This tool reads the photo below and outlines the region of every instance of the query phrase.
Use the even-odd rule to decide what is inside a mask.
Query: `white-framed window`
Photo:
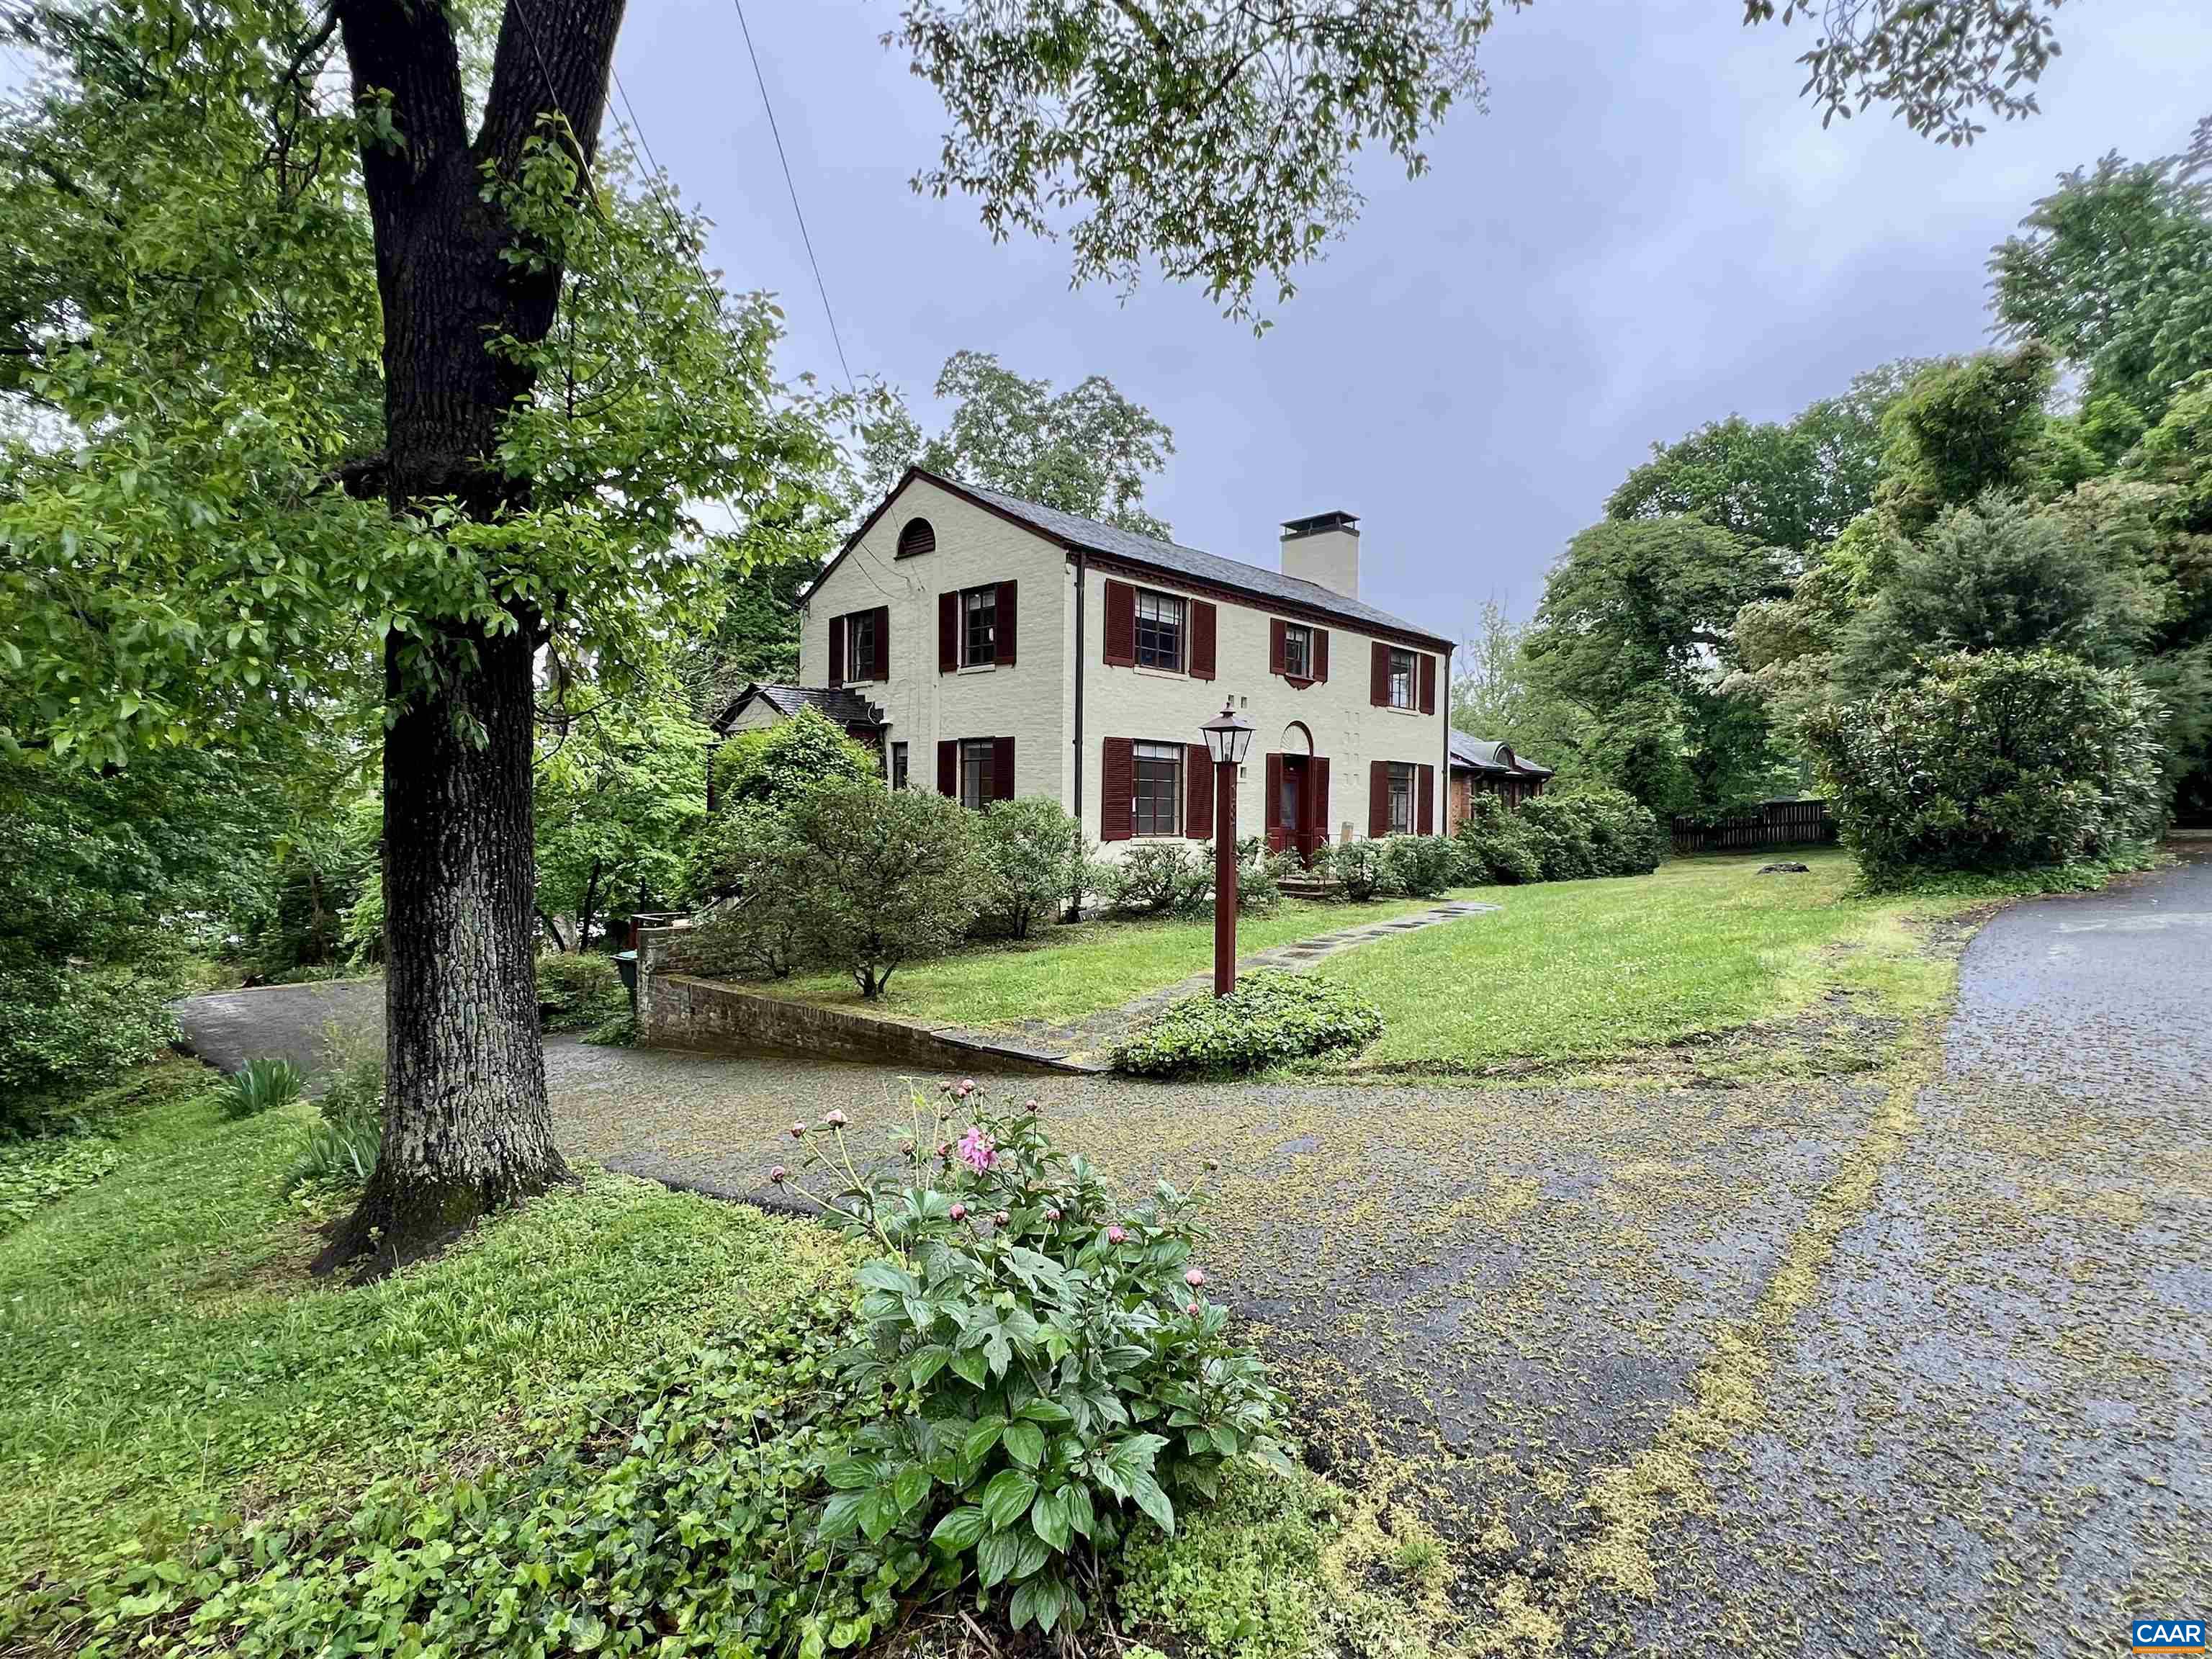
[[[997,619],[997,586],[994,585],[963,590],[960,598],[962,622],[962,666],[989,665],[995,662],[995,636]]]
[[[1415,707],[1417,672],[1416,653],[1410,650],[1393,647],[1389,651],[1389,706],[1395,708],[1411,708]]]
[[[1310,679],[1313,676],[1313,631],[1310,627],[1297,624],[1286,624],[1284,630],[1283,671],[1287,678]]]
[[[844,618],[848,634],[846,644],[846,678],[848,682],[867,681],[875,678],[876,642],[876,613],[872,611],[854,613]]]
[[[1174,836],[1181,834],[1181,801],[1185,751],[1181,744],[1138,743],[1133,745],[1133,833],[1139,836]]]
[[[1410,835],[1414,833],[1418,775],[1416,766],[1411,763],[1392,763],[1388,767],[1389,807],[1387,818],[1389,832],[1393,835]]]
[[[995,743],[992,738],[964,740],[959,746],[960,799],[963,806],[980,811],[996,798],[994,768]]]
[[[1139,665],[1174,672],[1183,672],[1187,607],[1183,598],[1140,589],[1135,596],[1134,607],[1136,660]]]

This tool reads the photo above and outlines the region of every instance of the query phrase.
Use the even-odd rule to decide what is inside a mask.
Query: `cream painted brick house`
[[[1199,727],[1230,702],[1257,730],[1238,793],[1238,830],[1308,855],[1323,841],[1440,829],[1445,815],[1450,641],[1360,601],[1358,521],[1338,513],[1284,526],[1279,573],[1147,538],[913,469],[869,516],[806,595],[801,628],[799,687],[752,687],[722,719],[725,730],[776,717],[808,701],[878,741],[893,784],[955,794],[971,805],[1038,793],[1059,799],[1109,854],[1151,838],[1210,840],[1213,833],[1212,778]]]

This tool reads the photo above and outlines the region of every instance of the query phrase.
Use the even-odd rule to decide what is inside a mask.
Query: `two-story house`
[[[914,469],[868,516],[806,594],[801,628],[799,688],[755,687],[723,718],[726,729],[780,718],[783,705],[810,702],[879,742],[892,786],[934,789],[974,805],[1037,793],[1058,799],[1109,853],[1151,838],[1212,839],[1213,780],[1199,726],[1230,702],[1257,731],[1238,788],[1238,829],[1308,856],[1324,841],[1439,830],[1445,813],[1450,641],[1360,600],[1358,521],[1339,512],[1284,525],[1279,572],[1185,548]]]

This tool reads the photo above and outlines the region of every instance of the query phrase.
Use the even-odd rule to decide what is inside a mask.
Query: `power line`
[[[804,246],[814,276],[835,346],[850,393],[854,392],[853,377],[846,358],[826,289],[811,243],[780,131],[744,9],[743,0],[732,0],[763,103]]]

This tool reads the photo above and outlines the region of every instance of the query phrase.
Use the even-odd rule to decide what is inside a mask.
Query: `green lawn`
[[[1954,981],[1953,964],[1923,951],[1906,920],[1966,908],[1973,898],[1855,896],[1856,865],[1839,851],[1802,854],[1812,873],[1757,875],[1768,854],[1672,860],[1651,876],[1467,890],[1453,895],[1498,902],[1502,909],[1371,944],[1322,963],[1315,971],[1372,1000],[1384,1012],[1385,1036],[1355,1059],[1314,1062],[1309,1070],[1466,1073],[1598,1060],[1802,1011],[1831,989],[1865,992],[1864,1011],[1908,1016],[1938,1006]]]
[[[1028,941],[978,947],[901,968],[876,1003],[865,1004],[849,975],[811,974],[757,988],[826,1005],[866,1008],[899,1018],[976,1025],[1027,1018],[1071,1019],[1117,1006],[1209,968],[1213,957],[1211,913],[1200,918],[1090,921],[1073,927],[1042,926]],[[1246,953],[1428,908],[1431,901],[1393,901],[1357,906],[1287,899],[1269,913],[1240,918],[1239,950]]]
[[[62,1581],[99,1572],[102,1552],[125,1546],[161,1551],[231,1518],[349,1499],[379,1476],[423,1480],[489,1464],[538,1443],[570,1412],[611,1396],[652,1365],[754,1318],[825,1296],[842,1308],[845,1255],[833,1234],[621,1176],[596,1173],[476,1235],[436,1261],[365,1289],[310,1284],[304,1271],[318,1242],[309,1218],[279,1194],[313,1108],[303,1105],[240,1123],[222,1119],[208,1091],[153,1107],[122,1133],[115,1170],[0,1238],[0,1609],[32,1576]]]

